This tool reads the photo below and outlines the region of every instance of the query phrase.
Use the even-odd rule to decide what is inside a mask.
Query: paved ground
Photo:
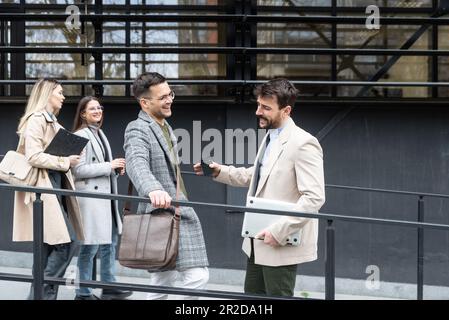
[[[28,283],[7,281],[0,281],[0,300],[23,300],[27,297],[30,285]],[[232,285],[209,283],[207,287],[208,290],[214,290],[238,292],[243,292],[243,287],[238,285]],[[73,300],[75,295],[75,289],[61,285],[58,297],[59,300]],[[117,278],[119,282],[141,284],[148,284],[148,278],[140,277],[118,276]],[[0,267],[0,273],[10,273],[30,275],[32,270],[24,268]],[[364,300],[379,299],[379,297],[360,296],[350,295],[345,295],[337,294],[335,299],[342,300]],[[302,296],[306,295],[311,298],[322,299],[324,298],[324,293],[320,292],[306,292],[296,291],[294,296]],[[135,292],[128,298],[135,300],[145,300],[146,293],[139,292]],[[169,296],[169,299],[181,299],[183,296],[173,296]],[[100,289],[94,289],[94,294],[100,295]],[[209,300],[212,298],[199,298]]]

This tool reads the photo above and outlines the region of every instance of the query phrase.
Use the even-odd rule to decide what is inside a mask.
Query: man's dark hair
[[[141,74],[134,80],[132,87],[132,91],[135,98],[139,101],[139,100],[148,90],[151,86],[153,86],[166,82],[166,79],[161,74],[154,72],[145,72]]]
[[[279,107],[281,109],[289,105],[293,108],[298,94],[298,91],[293,84],[284,78],[276,78],[256,87],[253,94],[257,97],[272,97],[276,96]]]

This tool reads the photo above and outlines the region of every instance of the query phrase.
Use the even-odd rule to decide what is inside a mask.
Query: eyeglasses
[[[99,110],[99,111],[103,111],[104,109],[104,107],[100,105],[95,107],[90,107],[85,110],[87,111],[91,111],[91,112]]]
[[[156,99],[153,99],[155,100],[160,101],[165,101],[169,98],[171,98],[171,100],[174,100],[175,96],[175,92],[174,91],[170,91],[171,92],[167,95],[164,95]],[[152,99],[153,98],[147,97],[141,97],[141,99],[154,100]]]

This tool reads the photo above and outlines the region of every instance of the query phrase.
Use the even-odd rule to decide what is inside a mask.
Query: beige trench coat
[[[215,178],[216,181],[235,186],[249,186],[248,196],[252,196],[295,203],[297,212],[317,213],[325,201],[325,191],[322,149],[317,139],[302,129],[296,126],[293,120],[289,118],[279,136],[274,142],[268,155],[266,175],[261,175],[257,186],[253,175],[255,167],[247,168],[238,168],[222,165],[220,174]],[[283,266],[297,264],[317,260],[318,224],[318,219],[281,216],[277,222],[267,228],[282,246],[272,247],[259,240],[254,240],[254,255],[256,264],[268,266]],[[286,246],[288,236],[302,228],[301,243],[297,246]],[[250,239],[245,238],[242,249],[249,257],[251,253]],[[265,140],[261,144],[255,162],[256,164],[263,155]]]
[[[63,179],[63,184],[67,190],[75,190],[72,176],[70,170],[70,162],[68,157],[60,157],[51,155],[43,152],[46,147],[51,141],[57,132],[62,126],[55,121],[45,112],[37,112],[29,117],[18,150],[21,153],[25,155],[29,163],[38,170],[38,179],[35,187],[52,188],[47,169],[51,169],[64,172]],[[42,194],[44,221],[44,242],[51,245],[66,243],[71,241],[69,233],[58,201],[55,195],[49,194]],[[24,192],[15,192],[14,209],[13,234],[13,241],[33,241],[33,201],[35,198],[35,194]],[[80,212],[76,197],[68,197],[67,205],[68,215],[76,233],[78,240],[84,240],[83,229]]]

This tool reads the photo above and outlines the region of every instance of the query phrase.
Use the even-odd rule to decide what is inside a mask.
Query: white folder
[[[280,215],[265,214],[250,212],[245,212],[242,229],[241,237],[246,237],[253,238],[261,231],[274,223],[283,217]],[[255,197],[248,197],[247,200],[246,206],[262,209],[267,209],[283,211],[295,211],[296,203],[292,203]],[[287,244],[294,245],[300,245],[302,229],[292,234],[287,239]]]

